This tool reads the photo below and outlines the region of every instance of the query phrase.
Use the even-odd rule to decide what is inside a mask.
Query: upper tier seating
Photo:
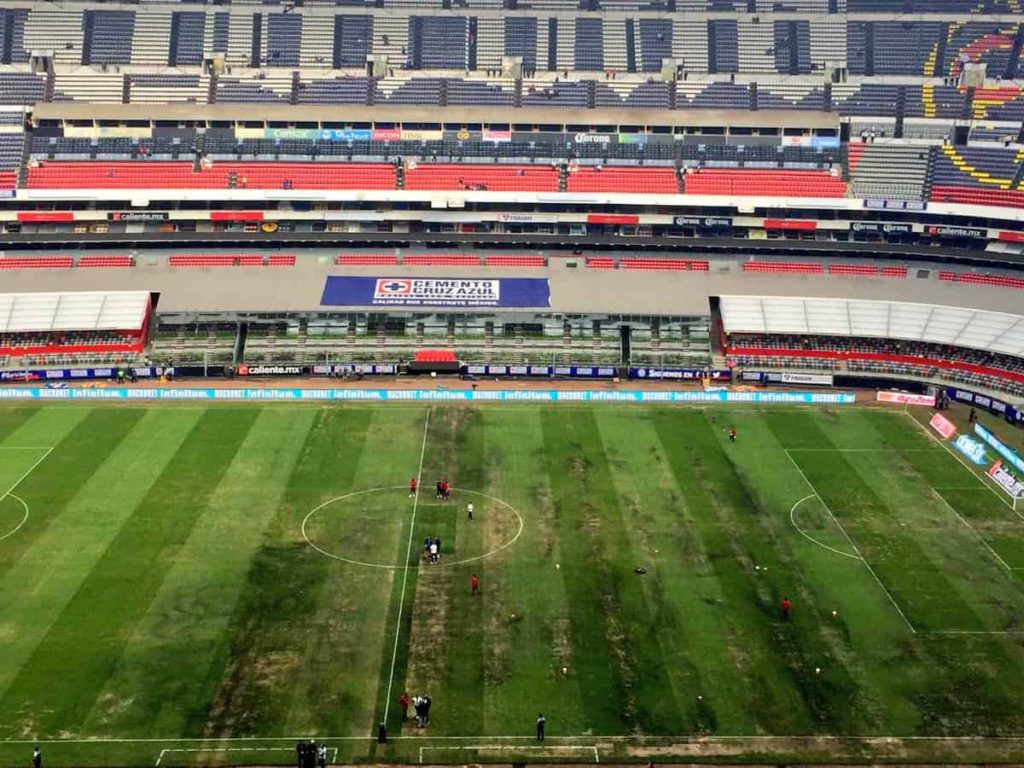
[[[993,148],[957,148],[944,144],[936,154],[931,199],[937,202],[948,202],[1011,207],[1024,207],[1024,189],[1013,183],[1024,161],[1024,150]]]
[[[557,168],[546,166],[445,164],[419,164],[405,170],[404,188],[408,190],[450,190],[523,191],[556,192],[559,187],[559,172]]]
[[[764,170],[728,170],[706,169],[685,175],[685,190],[687,194],[766,196],[782,196],[827,198],[844,197],[846,193],[846,186],[842,179],[822,171]]]
[[[303,189],[393,189],[395,185],[394,168],[387,164],[242,163],[220,162],[197,173],[189,162],[45,162],[29,170],[28,188],[133,188],[146,189],[161,188],[222,189],[229,188],[274,189],[288,188]]]
[[[667,194],[678,194],[678,181],[673,168],[649,168],[589,167],[582,166],[568,174],[567,192],[602,192],[625,193]]]

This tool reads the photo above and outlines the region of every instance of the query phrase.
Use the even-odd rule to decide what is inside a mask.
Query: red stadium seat
[[[121,268],[134,266],[134,261],[132,256],[128,255],[120,256],[86,255],[79,258],[77,266],[83,268],[107,267],[112,268]]]
[[[616,269],[614,258],[610,257],[586,257],[585,265],[587,269]]]
[[[508,165],[438,164],[419,164],[404,171],[404,190],[445,190],[518,191],[558,192],[559,187],[559,170],[550,166]]]
[[[352,253],[338,255],[335,260],[335,265],[342,266],[388,266],[397,265],[397,257],[392,253]]]
[[[1024,190],[1004,190],[969,187],[943,186],[938,185],[932,188],[931,200],[937,202],[943,202],[1003,207],[1024,208]]]
[[[716,195],[771,196],[829,198],[840,198],[846,196],[846,184],[842,179],[826,171],[760,170],[730,169],[705,169],[685,176],[685,191],[689,194]]]
[[[437,267],[460,266],[481,266],[481,259],[479,255],[465,254],[412,254],[403,256],[403,264],[407,266],[432,266]]]
[[[818,263],[766,261],[748,261],[743,264],[743,272],[760,273],[797,274],[824,274],[823,265]]]
[[[0,269],[50,269],[55,268],[68,269],[73,267],[73,257],[69,256],[41,256],[39,257],[0,257]]]
[[[490,255],[486,255],[484,259],[485,266],[492,267],[526,267],[530,268],[543,267],[547,266],[547,260],[541,256]]]
[[[600,170],[590,167],[581,167],[569,173],[567,183],[567,191],[578,193],[599,192],[665,194],[675,194],[679,192],[678,180],[674,169],[661,167],[643,168],[606,167]]]
[[[296,262],[296,256],[293,254],[273,254],[268,257],[268,266],[294,266]]]
[[[380,190],[395,189],[395,168],[389,164],[286,162],[215,162],[212,167],[197,171],[188,162],[130,161],[103,162],[97,161],[48,161],[29,169],[27,186],[31,188],[132,189],[225,189],[231,187],[257,189],[281,189],[287,186],[296,189],[369,189]]]

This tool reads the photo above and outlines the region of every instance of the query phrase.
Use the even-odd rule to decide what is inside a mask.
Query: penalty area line
[[[908,628],[912,634],[916,635],[917,631],[888,589],[881,580],[869,562],[865,559],[849,534],[820,494],[793,457],[788,449],[785,449],[786,456],[803,479],[807,486],[820,500],[824,508],[847,541],[856,555],[863,563],[866,568]]]
[[[477,744],[475,745],[449,746],[434,746],[428,745],[419,747],[418,759],[420,764],[424,764],[424,753],[429,750],[436,751],[451,751],[455,750],[470,751],[510,751],[521,752],[525,750],[545,750],[552,751],[565,750],[589,752],[593,754],[595,764],[601,762],[597,745],[507,745]]]

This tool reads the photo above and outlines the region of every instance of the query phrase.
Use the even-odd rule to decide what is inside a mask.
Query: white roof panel
[[[723,328],[727,333],[744,332],[802,334],[888,338],[957,345],[1024,357],[1024,316],[949,306],[883,301],[742,296],[723,296],[720,300]]]
[[[149,308],[150,294],[144,291],[119,291],[111,292],[26,293],[18,294],[0,294],[0,332],[32,332],[106,330],[138,330],[142,328]]]

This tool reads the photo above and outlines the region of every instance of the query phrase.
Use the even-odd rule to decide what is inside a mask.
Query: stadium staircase
[[[758,111],[758,87],[756,82],[751,82],[749,90],[749,109],[752,111]]]
[[[215,71],[211,71],[209,78],[207,93],[207,103],[212,105],[216,103],[217,97],[217,92],[219,80],[219,74]]]
[[[627,68],[627,72],[636,72],[636,50],[635,27],[635,20],[631,18],[627,18],[625,25],[625,36]]]
[[[902,138],[904,134],[904,119],[906,107],[906,87],[902,86],[898,88],[895,110],[895,117],[894,138]]]
[[[30,131],[25,131],[22,152],[17,171],[17,180],[16,184],[17,188],[22,189],[26,187],[29,169],[33,133]]]
[[[1017,25],[1017,32],[1014,38],[1013,47],[1003,75],[1004,79],[1012,79],[1016,76],[1017,66],[1024,48],[1024,24]],[[1024,13],[1024,10],[1018,10],[1017,13]]]
[[[522,108],[523,81],[521,77],[515,79],[513,98],[513,107],[518,108]]]
[[[248,336],[248,322],[240,322],[233,350],[233,356],[232,360],[233,364],[237,364],[245,359],[245,349]]]

